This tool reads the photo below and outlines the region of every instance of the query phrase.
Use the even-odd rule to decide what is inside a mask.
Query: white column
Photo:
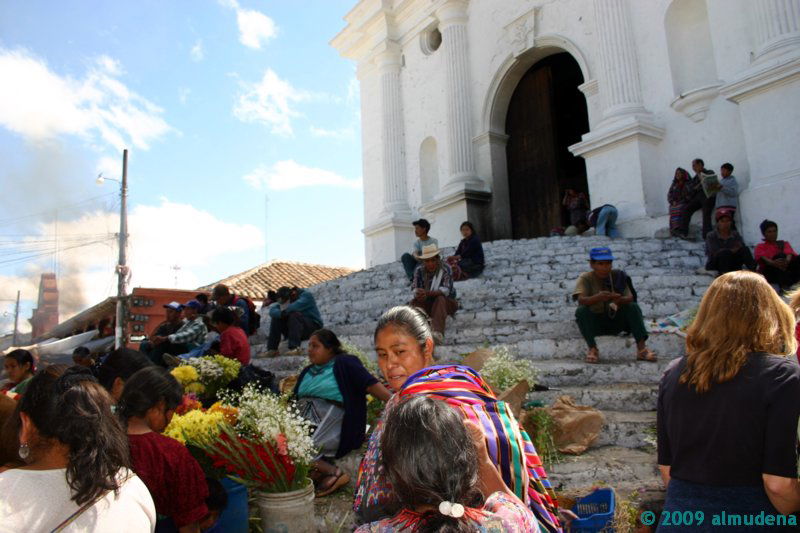
[[[439,21],[439,30],[442,35],[441,49],[445,55],[448,135],[448,157],[450,174],[445,189],[456,189],[477,180],[475,169],[471,117],[470,79],[468,65],[468,41],[466,24],[467,20],[466,2],[459,0],[451,0],[437,10],[436,15]]]
[[[626,0],[595,0],[594,6],[600,49],[599,85],[602,99],[604,119],[610,119],[644,111],[634,39]]]
[[[772,56],[775,51],[800,44],[800,0],[752,0],[756,41],[755,51],[758,58],[768,55]]]
[[[384,184],[383,197],[384,202],[383,211],[387,214],[402,214],[409,211],[407,195],[404,138],[404,126],[400,82],[401,54],[398,45],[391,45],[377,55],[376,60],[380,81],[382,153],[383,186]]]

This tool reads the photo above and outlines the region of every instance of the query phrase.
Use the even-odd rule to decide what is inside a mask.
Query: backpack
[[[622,295],[626,286],[630,289],[633,302],[638,302],[638,296],[634,287],[631,279],[624,270],[618,270],[614,269],[611,273],[613,284],[612,290]]]
[[[242,324],[242,329],[244,329],[248,336],[252,335],[259,329],[261,321],[261,317],[259,313],[257,313],[255,305],[250,298],[243,296],[238,296],[234,302],[235,306],[239,300],[244,300],[248,308],[249,324]]]

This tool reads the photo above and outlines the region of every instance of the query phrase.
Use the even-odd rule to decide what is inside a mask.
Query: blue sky
[[[0,219],[0,299],[10,299],[22,288],[26,319],[38,285],[38,274],[53,267],[54,233],[58,232],[61,245],[87,245],[59,252],[61,288],[67,291],[62,311],[71,312],[114,291],[112,270],[116,253],[111,240],[116,229],[116,183],[94,184],[97,173],[119,178],[123,146],[129,149],[132,285],[191,288],[255,266],[267,258],[356,267],[363,266],[363,196],[361,186],[359,98],[354,66],[327,44],[344,25],[342,18],[355,0],[227,0],[107,2],[26,0],[0,3],[0,182],[4,194]],[[10,329],[7,315],[0,323],[0,334]],[[0,312],[8,310],[7,302],[0,302]],[[269,198],[265,224],[265,196]],[[54,208],[60,207],[56,226]]]

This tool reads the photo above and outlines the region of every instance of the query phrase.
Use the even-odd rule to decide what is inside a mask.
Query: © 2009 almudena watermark
[[[640,518],[641,523],[646,526],[653,525],[658,521],[660,526],[676,526],[687,527],[707,525],[723,527],[730,526],[770,527],[775,526],[798,526],[797,517],[793,515],[772,514],[762,511],[758,513],[730,513],[723,511],[719,513],[708,514],[702,511],[687,511],[664,511],[658,516],[653,511],[645,511],[641,513]]]

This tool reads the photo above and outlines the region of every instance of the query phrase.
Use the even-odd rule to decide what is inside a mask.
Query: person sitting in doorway
[[[312,293],[306,289],[282,287],[277,290],[278,301],[270,306],[269,315],[271,319],[268,340],[268,357],[278,356],[278,349],[282,336],[286,336],[288,340],[288,351],[285,355],[303,355],[300,346],[302,341],[307,340],[314,331],[323,327],[322,317]]]
[[[417,239],[413,245],[413,250],[411,254],[405,253],[400,257],[406,274],[411,281],[414,275],[415,270],[421,261],[420,257],[423,247],[433,245],[438,247],[438,243],[437,239],[428,236],[431,225],[426,219],[422,218],[413,222],[414,232]]]
[[[438,246],[434,244],[423,246],[420,258],[422,262],[415,271],[412,283],[413,298],[409,305],[423,309],[431,318],[433,333],[433,338],[437,345],[443,344],[446,319],[448,315],[452,316],[458,308],[458,304],[453,286],[453,275],[450,266],[442,260]]]
[[[589,208],[589,204],[588,199],[585,193],[576,191],[575,189],[567,189],[561,203],[568,212],[570,226],[574,226],[579,222],[586,219]]]
[[[586,232],[594,226],[596,235],[604,235],[613,238],[621,237],[616,225],[618,214],[617,208],[609,204],[605,204],[589,212],[588,217],[578,221],[574,226],[568,227],[565,231],[565,235],[569,236],[580,235]]]
[[[682,238],[688,238],[689,226],[693,213],[702,208],[702,236],[704,240],[711,229],[711,218],[714,211],[716,200],[716,194],[707,195],[704,191],[702,182],[705,175],[710,172],[705,169],[703,160],[699,158],[693,160],[692,165],[695,176],[689,180],[689,184],[690,198],[686,204],[681,215],[681,225],[676,235]]]
[[[746,267],[750,270],[756,271],[756,264],[750,251],[739,234],[732,229],[733,217],[733,210],[729,208],[721,208],[715,213],[716,223],[716,228],[707,235],[705,248],[707,259],[705,270],[710,271],[717,271],[719,275]]]
[[[657,362],[656,354],[646,347],[648,335],[644,323],[641,309],[635,301],[626,273],[612,268],[614,258],[611,251],[608,247],[591,248],[589,262],[591,271],[583,273],[578,279],[572,297],[578,304],[575,316],[580,331],[589,346],[585,362],[598,364],[600,355],[595,338],[601,335],[616,335],[622,332],[628,332],[633,335],[637,346],[636,360],[640,361]]]
[[[481,242],[471,222],[465,221],[460,225],[460,230],[463,237],[456,250],[454,255],[447,258],[447,263],[452,269],[454,281],[462,281],[470,278],[479,276],[483,271],[485,264],[484,254]]]
[[[691,192],[689,184],[690,178],[688,172],[679,166],[675,171],[673,181],[668,191],[669,213],[669,227],[671,236],[677,236],[681,230],[681,225],[684,208],[690,199]]]
[[[163,306],[165,310],[166,320],[158,325],[148,340],[143,341],[140,345],[140,351],[148,356],[153,363],[164,366],[162,355],[165,353],[174,353],[175,349],[166,338],[180,329],[183,324],[181,317],[182,305],[174,301]],[[182,350],[177,353],[183,353]]]
[[[800,281],[800,260],[789,242],[778,240],[778,228],[777,223],[766,219],[759,224],[764,240],[755,247],[755,260],[758,264],[758,269],[772,286],[780,289],[787,290]]]

